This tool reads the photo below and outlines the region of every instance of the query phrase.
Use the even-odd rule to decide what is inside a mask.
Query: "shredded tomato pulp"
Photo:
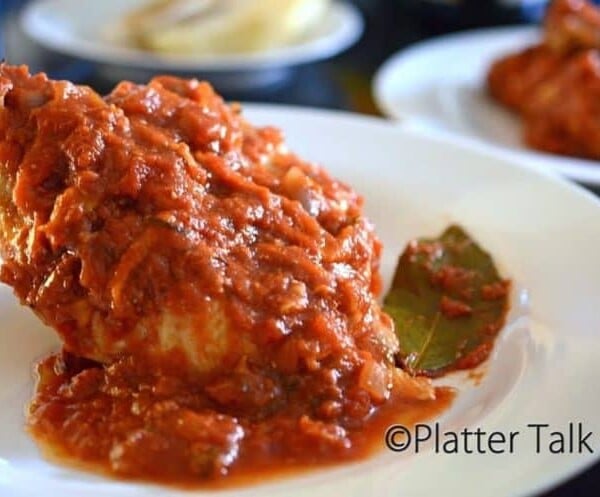
[[[50,456],[109,474],[188,487],[219,487],[250,483],[301,469],[315,468],[363,458],[384,447],[384,433],[391,424],[401,422],[407,426],[438,415],[449,406],[453,398],[453,390],[438,388],[434,400],[405,399],[398,392],[374,412],[367,398],[355,399],[345,417],[345,428],[312,418],[307,412],[319,390],[314,384],[307,389],[293,383],[303,378],[289,379],[286,400],[275,407],[267,402],[271,385],[265,385],[265,377],[241,373],[227,385],[221,383],[216,387],[224,395],[236,393],[241,396],[226,409],[214,400],[214,389],[205,389],[176,377],[148,374],[129,359],[104,368],[62,353],[48,358],[38,365],[40,380],[35,398],[30,408],[29,427],[35,437],[43,442]],[[263,409],[247,411],[248,405],[264,404]],[[338,408],[332,401],[326,408],[334,411]],[[333,411],[324,418],[336,417]],[[294,395],[298,389],[303,395]]]
[[[227,106],[208,84],[162,76],[145,85],[123,82],[104,98],[89,89],[2,64],[0,68],[0,252],[4,260],[0,279],[13,287],[17,296],[60,335],[65,351],[40,362],[37,391],[29,409],[29,431],[52,454],[119,476],[180,483],[220,480],[227,474],[249,475],[260,468],[278,469],[337,462],[362,456],[383,442],[383,425],[397,418],[418,419],[434,414],[447,404],[448,396],[436,393],[427,380],[411,378],[393,366],[398,344],[391,320],[378,305],[380,244],[362,210],[362,199],[349,187],[331,178],[323,169],[290,153],[277,129],[252,127],[241,117],[239,108]]]

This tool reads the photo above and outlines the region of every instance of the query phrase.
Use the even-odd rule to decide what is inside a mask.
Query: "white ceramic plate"
[[[485,79],[488,68],[494,60],[505,54],[520,50],[540,39],[539,29],[532,27],[508,27],[477,30],[450,35],[419,43],[391,57],[378,72],[374,80],[373,91],[378,105],[384,114],[390,117],[409,120],[413,126],[436,129],[459,134],[490,146],[497,152],[505,154],[510,158],[543,164],[569,178],[586,183],[600,185],[600,162],[556,156],[527,149],[522,142],[522,129],[519,119],[492,101],[485,92]]]
[[[389,282],[397,256],[408,239],[420,235],[436,235],[450,222],[461,222],[494,255],[503,273],[513,278],[516,286],[509,326],[502,332],[482,383],[477,387],[460,374],[440,380],[460,387],[460,393],[454,405],[440,420],[445,428],[481,427],[486,430],[523,431],[512,455],[440,455],[430,451],[416,455],[383,452],[365,462],[267,483],[256,487],[219,492],[216,496],[309,496],[313,497],[383,495],[410,497],[448,496],[482,497],[513,497],[529,495],[555,484],[590,465],[598,455],[535,453],[535,443],[525,429],[528,423],[549,423],[554,430],[565,430],[568,422],[581,422],[596,435],[590,443],[600,451],[600,400],[597,383],[600,376],[600,261],[596,255],[600,246],[600,203],[589,194],[541,170],[520,166],[480,150],[470,149],[443,138],[422,135],[379,120],[318,111],[248,105],[247,116],[258,124],[275,124],[285,129],[292,147],[305,157],[325,164],[333,174],[357,187],[366,196],[367,210],[385,244],[383,274]],[[27,310],[19,306],[6,287],[0,291],[0,313],[3,322],[0,349],[0,495],[13,497],[46,495],[108,497],[191,495],[155,486],[116,482],[44,462],[23,429],[23,408],[32,391],[31,368],[34,360],[56,348],[56,339]],[[531,297],[527,306],[517,298],[526,293]]]
[[[124,47],[107,41],[103,33],[107,26],[113,24],[127,12],[148,0],[105,0],[94,3],[92,16],[89,3],[81,0],[36,0],[25,9],[21,17],[22,28],[27,35],[42,45],[58,52],[96,62],[157,71],[178,72],[235,71],[250,71],[291,66],[314,61],[334,55],[355,42],[362,32],[363,22],[358,10],[350,4],[339,1],[334,2],[319,25],[302,40],[292,45],[273,50],[250,54],[187,56],[163,56],[133,48]]]

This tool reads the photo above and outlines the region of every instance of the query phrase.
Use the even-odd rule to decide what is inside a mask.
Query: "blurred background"
[[[33,3],[22,0],[0,0],[0,56],[13,64],[28,64],[32,71],[46,71],[52,78],[69,80],[90,85],[100,92],[108,92],[119,79],[147,80],[154,73],[175,72],[183,75],[209,79],[227,99],[232,100],[279,103],[344,110],[369,114],[378,114],[371,92],[371,82],[376,71],[390,55],[416,42],[455,31],[501,25],[536,23],[542,18],[547,2],[540,0],[345,0],[327,26],[311,40],[305,40],[294,50],[275,50],[274,55],[267,57],[244,51],[242,46],[235,55],[193,57],[188,54],[175,65],[169,65],[162,55],[141,55],[117,48],[111,53],[110,46],[115,40],[115,32],[106,42],[108,49],[89,46],[83,36],[81,43],[68,37],[62,30],[66,23],[79,23],[82,31],[95,29],[111,5],[121,4],[117,0],[98,2],[62,2],[74,6],[72,15],[55,10],[33,9]],[[600,464],[579,477],[548,493],[543,497],[597,497],[600,493]],[[147,24],[165,22],[177,12],[169,11],[156,16],[146,14]],[[144,36],[148,34],[136,30],[135,42],[150,44],[160,42]],[[123,30],[142,28],[131,25],[113,26],[123,36]],[[460,60],[448,63],[461,64]]]
[[[350,110],[369,113],[377,113],[370,96],[370,81],[375,71],[388,56],[404,46],[429,37],[468,28],[506,24],[534,22],[540,19],[547,0],[347,0],[359,9],[364,20],[364,29],[357,43],[340,55],[325,61],[310,61],[290,68],[285,78],[278,79],[259,88],[228,88],[227,84],[214,84],[228,99],[284,103]],[[26,63],[34,70],[45,70],[52,78],[64,78],[91,85],[100,91],[108,91],[122,75],[118,70],[113,75],[88,61],[61,56],[44,48],[24,33],[18,19],[19,13],[28,2],[23,0],[0,0],[3,37],[0,53],[11,63]],[[192,71],[197,78],[215,76],[208,72]]]

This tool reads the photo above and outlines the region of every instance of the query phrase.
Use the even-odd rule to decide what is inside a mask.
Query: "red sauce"
[[[271,128],[255,129],[244,121],[236,109],[225,105],[208,84],[161,76],[146,86],[123,82],[104,99],[88,88],[28,74],[24,68],[0,68],[0,174],[7,186],[5,196],[0,196],[4,232],[15,234],[0,241],[5,263],[0,276],[47,323],[56,329],[69,352],[105,363],[131,354],[159,367],[172,366],[201,374],[232,368],[243,356],[259,356],[259,360],[293,370],[299,359],[288,344],[302,339],[314,364],[332,351],[357,343],[379,359],[390,351],[374,344],[374,337],[392,332],[388,317],[381,312],[375,296],[380,286],[378,270],[381,245],[369,221],[362,216],[362,199],[350,188],[331,178],[321,167],[305,162],[285,150],[282,134]],[[164,335],[166,327],[195,329],[189,339],[177,331]],[[219,344],[208,352],[204,345],[211,340]],[[235,333],[220,333],[226,327]],[[210,333],[219,327],[219,336]]]
[[[131,360],[125,360],[107,368],[74,358],[64,353],[47,358],[38,365],[39,382],[36,395],[30,407],[28,428],[37,440],[43,443],[49,456],[73,465],[129,479],[146,480],[188,487],[219,487],[259,481],[302,469],[319,468],[363,458],[384,447],[384,432],[391,423],[402,422],[408,425],[439,415],[452,401],[453,391],[438,388],[435,400],[403,399],[396,395],[377,410],[372,410],[366,399],[356,398],[353,406],[355,417],[347,420],[347,429],[330,422],[313,420],[305,414],[308,400],[296,394],[297,386],[290,386],[282,406],[273,412],[245,413],[242,398],[236,407],[224,408],[195,383],[187,383],[176,377],[153,375],[139,369]],[[256,378],[246,373],[245,384],[253,387],[244,394],[259,397],[269,396],[264,388],[257,388]],[[327,417],[335,420],[337,408],[331,403]],[[289,383],[304,382],[304,377],[288,378]]]
[[[331,178],[323,169],[288,152],[280,132],[272,128],[254,128],[241,117],[239,108],[227,106],[208,84],[162,76],[145,85],[123,82],[107,97],[64,81],[52,81],[42,74],[31,76],[26,69],[1,65],[0,70],[0,252],[4,260],[0,279],[13,287],[17,296],[58,333],[66,351],[39,363],[40,380],[29,412],[28,429],[46,451],[111,475],[180,484],[197,484],[287,469],[335,463],[360,458],[382,444],[385,425],[399,419],[415,420],[433,416],[449,404],[448,394],[434,391],[427,380],[410,378],[393,366],[398,344],[391,320],[378,305],[380,243],[362,212],[362,199],[349,187]]]
[[[307,401],[290,386],[283,408],[273,413],[244,414],[244,398],[240,399],[236,408],[225,409],[196,384],[187,383],[176,377],[153,375],[139,369],[132,360],[124,360],[107,368],[74,358],[65,353],[47,358],[38,365],[39,382],[36,395],[30,407],[28,428],[50,456],[68,463],[125,478],[153,481],[181,486],[219,487],[261,480],[301,469],[317,468],[363,458],[384,447],[383,438],[386,428],[396,421],[409,425],[439,415],[451,403],[453,392],[438,388],[435,400],[403,399],[397,395],[374,412],[365,398],[357,398],[352,402],[356,417],[348,420],[346,430],[333,423],[312,420],[305,414]],[[251,373],[246,373],[245,384],[253,386],[244,394],[259,397],[269,396],[265,389],[258,388]],[[329,416],[334,420],[337,407],[331,404]],[[287,379],[291,383],[305,381],[302,377]]]

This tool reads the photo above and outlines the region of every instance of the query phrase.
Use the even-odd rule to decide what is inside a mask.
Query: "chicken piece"
[[[548,9],[544,25],[544,36],[546,45],[552,50],[558,53],[568,53],[583,49],[600,48],[600,8],[585,0],[554,0]]]
[[[321,167],[303,161],[287,151],[281,133],[271,128],[253,128],[240,116],[239,109],[225,105],[208,84],[160,76],[144,86],[123,82],[104,99],[88,88],[29,74],[26,68],[1,65],[0,70],[0,252],[4,260],[0,279],[13,287],[17,296],[55,330],[70,353],[107,364],[128,356],[154,367],[206,378],[232,369],[241,361],[261,370],[270,368],[283,375],[318,370],[323,363],[340,371],[335,383],[348,384],[366,367],[360,379],[368,386],[374,403],[383,401],[392,387],[393,356],[398,347],[392,323],[375,299],[379,286],[378,266],[381,248],[370,223],[362,216],[362,199],[348,187],[331,178]]]
[[[529,103],[525,111],[525,141],[534,148],[558,154],[600,159],[600,54],[595,50],[589,50],[572,57],[561,70],[543,82],[531,93]]]
[[[524,113],[532,94],[540,83],[560,70],[561,66],[565,63],[566,57],[553,51],[544,45],[538,45],[529,48],[519,53],[506,56],[494,62],[489,71],[487,79],[487,86],[491,96],[508,108],[518,113]]]
[[[596,159],[600,158],[599,136],[600,132],[599,112],[596,108],[600,90],[599,52],[600,44],[600,8],[583,0],[556,0],[551,5],[546,16],[543,44],[531,47],[520,53],[509,55],[495,62],[488,73],[487,84],[491,96],[505,106],[523,115],[525,127],[525,142],[530,147],[552,153]]]

